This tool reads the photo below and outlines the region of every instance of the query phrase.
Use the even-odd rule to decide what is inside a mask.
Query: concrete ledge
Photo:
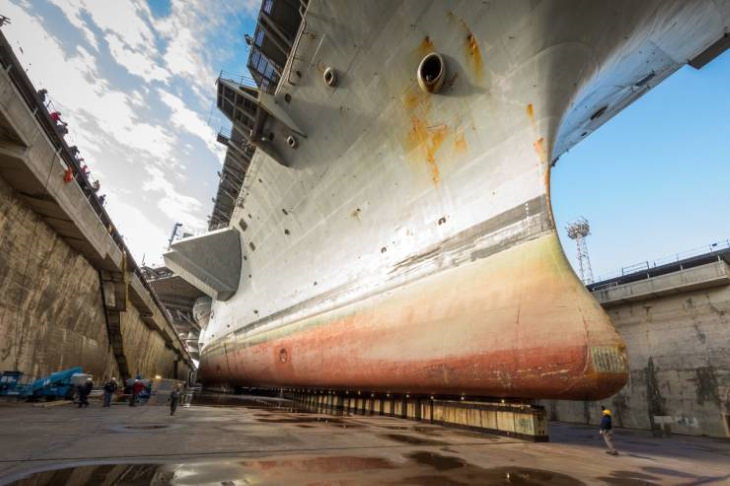
[[[115,242],[89,202],[88,198],[76,183],[64,183],[63,178],[66,167],[51,142],[37,123],[35,117],[13,85],[7,73],[3,69],[0,73],[0,111],[3,134],[0,149],[0,174],[33,210],[42,216],[47,223],[73,247],[95,265],[110,271],[110,263],[117,268],[121,267],[122,251]],[[13,144],[13,140],[22,140],[25,147]]]
[[[668,295],[672,295],[689,291],[727,285],[730,285],[730,268],[723,260],[718,261],[668,274],[649,278],[643,280],[594,290],[592,295],[604,306],[615,305]]]

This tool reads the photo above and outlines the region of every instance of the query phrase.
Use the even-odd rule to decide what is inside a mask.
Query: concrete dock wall
[[[126,377],[138,374],[186,379],[194,364],[153,291],[144,280],[121,236],[89,185],[70,149],[51,121],[45,108],[6,41],[0,33],[0,190],[0,370],[19,370],[33,378],[73,366],[81,366],[99,379],[109,376]],[[64,177],[68,170],[72,172],[72,178]]]
[[[126,312],[122,313],[122,332],[125,354],[129,363],[129,370],[132,375],[141,374],[150,378],[156,375],[171,378],[187,379],[188,370],[184,362],[180,362],[176,371],[176,364],[181,358],[175,350],[170,348],[160,333],[152,331],[145,322],[139,310],[134,306],[129,306]],[[165,322],[160,314],[156,320],[161,323]]]
[[[114,359],[108,352],[109,343],[104,317],[98,272],[80,255],[69,247],[43,220],[21,202],[4,180],[0,179],[0,370],[20,370],[31,376],[42,376],[50,372],[84,363],[85,369],[97,376],[118,373]]]
[[[4,180],[0,177],[0,370],[22,370],[27,376],[38,377],[70,366],[80,366],[97,377],[121,375],[110,347],[98,271],[81,255],[70,247],[36,214],[22,202]],[[176,352],[168,347],[160,334],[150,330],[135,306],[130,305],[122,315],[122,336],[131,374],[139,373],[150,377],[157,374],[170,377],[175,376],[175,362],[181,359]],[[184,378],[187,371],[183,361],[178,370],[178,375]],[[161,314],[157,319],[164,322]]]
[[[631,372],[629,382],[621,392],[610,398],[599,402],[545,401],[549,416],[553,420],[596,424],[600,419],[600,404],[613,410],[614,422],[618,426],[675,433],[721,437],[730,436],[730,266],[719,256],[717,261],[637,281],[594,290],[594,294],[608,312],[627,345]]]

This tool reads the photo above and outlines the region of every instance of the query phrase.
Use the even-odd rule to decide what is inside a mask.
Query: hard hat
[[[608,409],[604,409],[603,412],[604,415],[609,415],[609,416],[611,415],[611,411]]]

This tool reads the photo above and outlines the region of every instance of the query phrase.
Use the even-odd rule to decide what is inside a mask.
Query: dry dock
[[[465,484],[608,485],[718,485],[730,483],[730,440],[680,436],[657,438],[646,432],[617,429],[616,441],[622,455],[608,456],[594,427],[551,423],[551,443],[534,443],[381,416],[335,416],[293,411],[286,402],[269,401],[285,408],[272,408],[240,398],[239,406],[194,405],[180,410],[171,418],[167,408],[149,406],[134,408],[121,404],[106,410],[96,403],[86,410],[67,406],[40,408],[27,405],[0,405],[0,484],[10,484],[34,472],[48,471],[17,483],[26,485],[157,484],[273,485],[286,484],[382,484],[459,485]]]

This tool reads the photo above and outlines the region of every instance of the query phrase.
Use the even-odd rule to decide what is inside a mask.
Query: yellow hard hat
[[[611,415],[611,411],[608,409],[604,409],[603,412],[604,415],[609,415],[609,416]]]

